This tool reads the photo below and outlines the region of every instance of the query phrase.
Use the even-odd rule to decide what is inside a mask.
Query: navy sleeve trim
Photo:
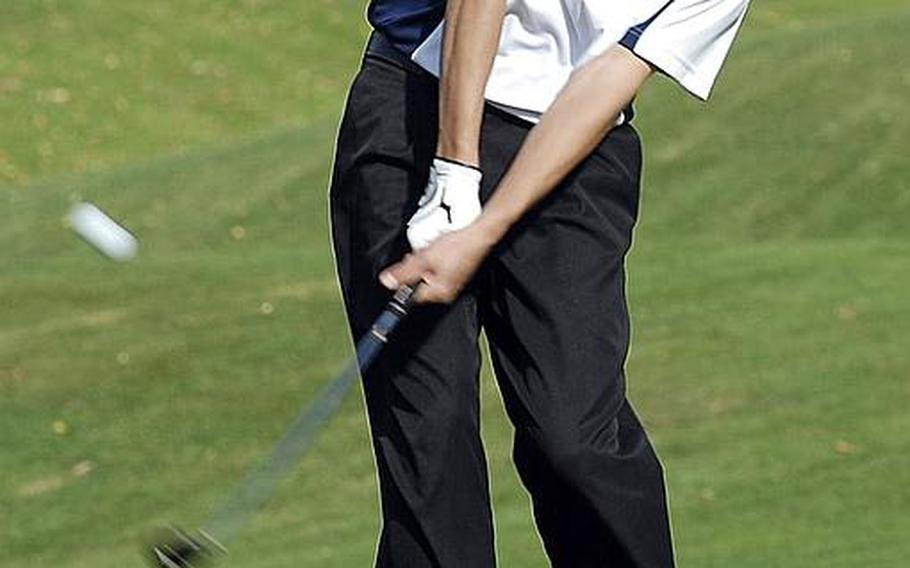
[[[632,51],[634,48],[645,31],[673,2],[673,0],[669,0],[656,12],[646,21],[638,24],[629,29],[622,39],[618,43]]]

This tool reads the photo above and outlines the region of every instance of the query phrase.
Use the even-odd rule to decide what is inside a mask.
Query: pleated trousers
[[[514,430],[513,459],[532,501],[535,521],[552,566],[570,568],[603,567],[674,567],[663,469],[626,395],[624,367],[630,336],[624,265],[638,211],[642,148],[635,130],[628,125],[615,128],[569,176],[509,232],[459,299],[451,305],[416,308],[363,380],[381,493],[382,527],[375,564],[380,568],[486,568],[496,565],[487,465],[479,425],[480,331],[485,331],[498,384]],[[424,189],[436,145],[438,84],[434,77],[367,54],[350,92],[338,137],[330,194],[332,233],[338,274],[353,337],[363,335],[390,295],[376,280],[379,272],[409,251],[404,229]],[[515,156],[531,125],[489,106],[485,113],[481,142],[482,198],[486,201]]]

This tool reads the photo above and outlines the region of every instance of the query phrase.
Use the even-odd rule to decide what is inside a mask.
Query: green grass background
[[[351,351],[334,279],[327,233],[325,192],[335,127],[366,33],[361,0],[118,0],[14,0],[0,8],[0,560],[1,567],[120,567],[138,564],[137,546],[152,525],[173,519],[192,527],[255,463]],[[910,51],[910,11],[902,0],[763,0],[756,2],[710,105],[695,103],[666,81],[657,81],[641,96],[638,124],[645,140],[647,165],[642,217],[629,268],[635,339],[629,363],[630,391],[667,466],[679,562],[682,567],[893,567],[907,564],[910,498],[910,380],[910,247],[908,179],[910,72],[899,59]],[[225,567],[369,566],[378,526],[375,478],[360,398],[353,395],[277,496],[237,544]],[[509,460],[510,435],[493,382],[485,376],[484,429],[490,459],[501,565],[542,568],[546,563]],[[71,202],[95,200],[142,237],[142,254],[128,266],[108,263],[70,234],[61,221]]]

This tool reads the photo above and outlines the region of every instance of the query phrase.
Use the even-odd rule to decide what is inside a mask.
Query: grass
[[[289,125],[304,125],[338,112],[349,75],[356,64],[365,27],[361,17],[362,3],[354,0],[309,0],[305,2],[180,0],[138,1],[85,0],[77,3],[53,0],[18,0],[5,7],[0,26],[0,116],[5,127],[0,146],[0,181],[23,183],[31,178],[68,172],[100,169],[166,154]]]
[[[193,527],[266,450],[350,352],[327,242],[325,189],[337,114],[364,35],[360,2],[100,2],[13,2],[0,25],[0,123],[0,177],[0,354],[0,566],[116,567],[136,564],[136,546],[151,525],[172,519]],[[667,466],[680,566],[699,567],[898,567],[908,555],[907,432],[910,313],[904,283],[910,280],[910,240],[905,228],[908,122],[903,103],[910,76],[892,61],[906,50],[910,11],[891,0],[863,3],[770,0],[756,5],[709,108],[702,108],[662,81],[643,94],[639,114],[648,162],[642,221],[629,267],[635,338],[629,364],[631,394]],[[247,531],[225,567],[369,566],[378,524],[373,466],[359,397],[352,397],[279,494]],[[509,464],[510,433],[491,379],[484,377],[484,426],[490,460],[502,566],[545,566],[523,494]],[[130,265],[110,265],[71,236],[60,221],[70,202],[96,200],[141,236],[142,254]]]

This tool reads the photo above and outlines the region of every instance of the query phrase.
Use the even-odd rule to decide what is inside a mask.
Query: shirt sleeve
[[[736,35],[743,22],[750,0],[670,0],[646,20],[630,28],[619,43],[676,81],[690,93],[703,100],[707,100]]]

